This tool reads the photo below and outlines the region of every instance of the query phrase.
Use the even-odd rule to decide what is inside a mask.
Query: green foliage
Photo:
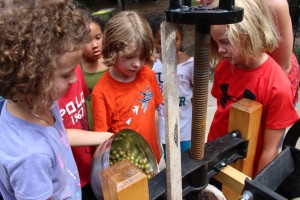
[[[98,0],[73,0],[73,2],[81,8],[88,9],[92,9],[94,5],[95,6],[96,5],[96,1]]]

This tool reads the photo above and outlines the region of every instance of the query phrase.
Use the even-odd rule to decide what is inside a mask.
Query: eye
[[[224,39],[220,41],[222,42],[221,43],[225,45],[230,44],[230,43],[228,39]]]
[[[102,39],[102,35],[96,35],[96,37],[94,37],[98,40],[101,40]]]
[[[70,74],[66,74],[61,76],[64,78],[67,79],[72,76]]]
[[[131,59],[135,56],[129,56],[131,55],[124,57],[127,59]]]

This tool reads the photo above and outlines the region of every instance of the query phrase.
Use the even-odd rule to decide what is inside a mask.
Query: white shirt
[[[178,89],[179,101],[180,123],[180,141],[187,141],[191,140],[191,135],[192,113],[192,108],[193,86],[193,80],[194,58],[192,57],[184,63],[177,65]],[[165,120],[164,105],[163,103],[158,107],[159,115],[159,134],[161,143],[165,144]],[[163,93],[163,69],[162,62],[158,59],[154,64],[152,68],[156,75],[156,77],[162,93]]]

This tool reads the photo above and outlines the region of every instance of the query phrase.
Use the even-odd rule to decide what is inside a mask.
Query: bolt
[[[231,133],[232,137],[236,137],[235,138],[238,136],[237,131],[236,133],[235,131]]]
[[[245,190],[243,193],[242,198],[241,196],[241,200],[253,200],[254,199],[253,194],[249,191]]]
[[[181,10],[184,11],[189,11],[190,7],[189,9],[189,6],[187,6],[183,5],[182,7],[181,5]]]
[[[220,164],[223,168],[224,166],[225,168],[226,164],[225,162],[221,162]]]

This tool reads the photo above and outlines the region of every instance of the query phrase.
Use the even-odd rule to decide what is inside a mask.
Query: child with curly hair
[[[96,140],[98,144],[109,138],[112,134],[91,134],[87,137],[86,131],[71,129],[66,132],[59,111],[57,101],[68,89],[70,84],[76,82],[75,69],[81,58],[83,45],[87,42],[89,30],[87,22],[86,15],[67,0],[31,0],[23,1],[19,0],[13,1],[0,0],[0,31],[0,96],[6,99],[0,117],[0,141],[4,141],[0,148],[0,192],[4,199],[81,199],[80,181],[76,164],[71,151],[70,144],[79,146],[86,145],[92,145]]]
[[[123,129],[127,128],[135,130],[143,136],[153,151],[159,164],[161,155],[157,128],[158,114],[156,109],[163,99],[154,72],[146,64],[154,61],[154,40],[150,26],[146,20],[137,13],[133,11],[123,11],[113,16],[106,24],[103,36],[103,47],[102,52],[104,60],[104,64],[110,68],[103,76],[95,86],[92,95],[92,103],[94,122],[94,131],[107,131],[115,133]]]

